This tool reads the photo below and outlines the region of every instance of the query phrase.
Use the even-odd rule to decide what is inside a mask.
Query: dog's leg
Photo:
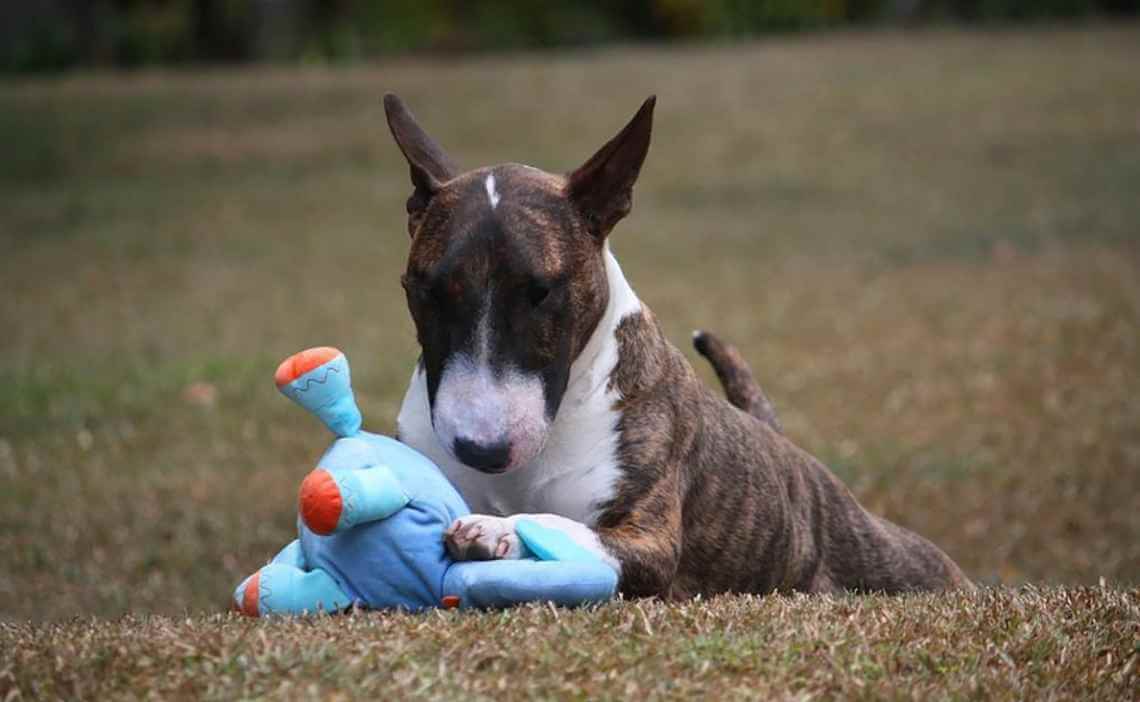
[[[586,525],[571,519],[551,514],[520,514],[507,517],[500,517],[488,515],[470,515],[457,519],[445,533],[444,538],[449,554],[457,560],[482,560],[523,558],[529,555],[516,533],[515,526],[519,520],[526,519],[537,523],[541,526],[561,531],[577,544],[620,572],[619,563],[602,544],[597,534]]]
[[[693,344],[695,349],[708,360],[723,385],[727,400],[733,405],[766,423],[779,433],[783,431],[773,406],[755,379],[749,366],[734,346],[723,341],[709,332],[697,331],[693,335]]]
[[[682,541],[682,492],[680,481],[681,470],[679,466],[666,466],[656,471],[658,479],[638,493],[628,492],[618,498],[608,512],[600,520],[596,533],[602,545],[621,565],[619,588],[626,597],[671,597],[676,595],[675,582],[681,561]]]

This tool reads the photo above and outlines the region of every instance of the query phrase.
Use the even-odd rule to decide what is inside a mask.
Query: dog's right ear
[[[629,213],[632,206],[632,190],[649,148],[656,96],[650,96],[627,125],[584,164],[568,176],[568,193],[586,219],[587,225],[593,235],[599,242],[604,240],[617,222]]]
[[[419,126],[414,117],[403,101],[393,93],[384,94],[383,101],[388,124],[394,139],[409,164],[411,179],[414,189],[407,202],[409,234],[414,235],[431,199],[442,185],[456,176],[459,170],[438,144]]]

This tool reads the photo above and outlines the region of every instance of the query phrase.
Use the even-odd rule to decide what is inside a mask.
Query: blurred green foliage
[[[652,40],[685,37],[734,37],[865,23],[917,24],[942,21],[981,23],[1078,18],[1137,13],[1140,0],[619,0],[476,1],[452,0],[26,0],[0,6],[0,69],[10,72],[60,69],[83,65],[129,66],[190,62],[284,61],[345,61],[392,53],[464,51],[589,45],[616,40]]]

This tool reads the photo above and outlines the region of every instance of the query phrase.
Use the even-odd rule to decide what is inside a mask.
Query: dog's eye
[[[527,295],[530,302],[534,307],[538,307],[548,298],[551,288],[546,283],[539,281],[531,281],[528,287]]]

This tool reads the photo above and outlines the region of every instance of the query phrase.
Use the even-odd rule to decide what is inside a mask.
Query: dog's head
[[[392,135],[409,163],[413,191],[407,202],[408,228],[412,239],[407,269],[402,281],[420,345],[434,430],[442,445],[464,464],[487,473],[501,473],[527,464],[542,450],[568,384],[571,367],[605,312],[609,294],[603,254],[607,234],[631,209],[632,189],[649,146],[655,98],[648,99],[627,126],[579,168],[566,176],[512,163],[462,172],[417,123],[400,98],[386,94],[384,104]]]

